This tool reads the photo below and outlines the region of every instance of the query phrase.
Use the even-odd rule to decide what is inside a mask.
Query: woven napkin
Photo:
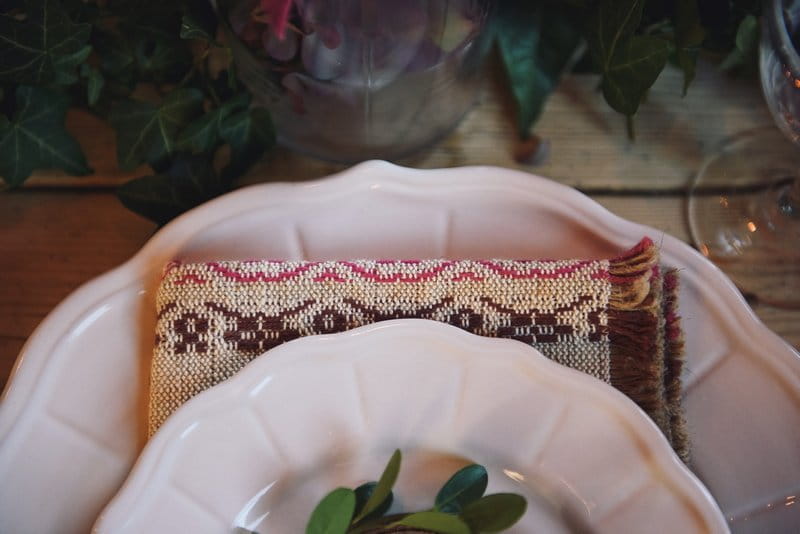
[[[479,335],[515,339],[534,346],[548,358],[611,384],[635,401],[661,429],[681,457],[687,458],[688,444],[680,403],[680,375],[683,358],[681,332],[677,313],[677,274],[658,267],[658,249],[648,238],[617,258],[598,260],[444,260],[270,261],[226,261],[184,264],[175,261],[166,267],[157,298],[157,334],[151,376],[149,427],[151,435],[173,411],[196,394],[232,376],[256,356],[284,342],[306,335],[339,332],[379,321],[402,318],[421,318],[442,321]]]

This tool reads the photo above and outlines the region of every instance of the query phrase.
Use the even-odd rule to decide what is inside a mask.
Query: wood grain
[[[0,249],[4,254],[0,269],[0,383],[4,383],[21,344],[48,313],[72,291],[80,285],[125,261],[144,244],[155,228],[153,224],[125,210],[110,192],[82,192],[78,191],[44,192],[16,191],[0,195]]]
[[[5,382],[23,342],[47,314],[72,291],[82,284],[125,261],[143,245],[155,229],[155,225],[123,209],[111,192],[98,191],[23,191],[0,195],[0,248],[4,253],[4,261],[0,263],[0,388]],[[683,198],[679,196],[640,197],[606,195],[593,197],[610,210],[628,219],[646,224],[683,239],[688,239],[688,232],[682,215]],[[755,309],[760,318],[772,329],[796,347],[800,347],[800,310],[790,311],[760,306]]]

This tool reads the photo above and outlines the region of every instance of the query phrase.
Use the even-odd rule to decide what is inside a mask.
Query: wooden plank
[[[685,200],[682,195],[635,197],[612,195],[593,195],[592,198],[611,212],[626,219],[653,227],[659,231],[676,237],[686,242],[691,242],[688,224],[684,215]],[[657,239],[658,235],[653,235],[652,239]]]
[[[154,225],[130,213],[121,206],[111,192],[47,191],[19,191],[0,196],[0,248],[4,253],[4,261],[0,263],[0,384],[4,382],[23,342],[49,311],[78,286],[125,261],[139,249],[153,232]],[[596,200],[613,212],[626,218],[649,225],[683,239],[688,239],[683,213],[683,198],[678,196],[639,197],[623,196],[595,196]],[[756,312],[768,326],[796,347],[800,347],[800,310],[789,311],[757,305]]]
[[[0,248],[5,254],[0,266],[0,335],[26,338],[47,313],[79,285],[125,261],[145,242],[156,226],[124,209],[111,193],[81,192],[74,191],[53,193],[18,191],[0,195]]]
[[[624,118],[608,107],[597,89],[597,77],[589,75],[568,76],[550,99],[536,128],[537,134],[550,143],[550,156],[545,164],[535,167],[516,163],[511,155],[517,141],[511,103],[503,83],[503,73],[495,66],[490,70],[485,90],[479,103],[454,132],[429,150],[398,162],[412,167],[433,168],[481,164],[525,169],[586,190],[677,190],[685,188],[705,157],[725,139],[748,129],[773,124],[756,80],[733,79],[717,71],[713,65],[702,62],[696,79],[685,98],[681,96],[682,73],[672,68],[666,69],[651,91],[647,102],[642,105],[636,119],[637,138],[634,143],[627,138]],[[89,177],[74,178],[52,171],[38,173],[28,181],[27,187],[115,186],[136,175],[146,173],[146,167],[132,173],[123,173],[117,170],[112,130],[98,119],[78,112],[71,112],[68,125],[81,141],[97,174]],[[319,161],[280,148],[273,151],[245,178],[244,182],[306,180],[341,170],[344,166]]]
[[[756,80],[733,79],[717,71],[713,65],[702,63],[697,76],[686,97],[682,97],[682,73],[672,67],[665,70],[636,117],[637,138],[634,142],[627,138],[624,118],[609,108],[597,90],[598,77],[585,75],[567,77],[549,100],[535,132],[550,143],[550,156],[546,163],[535,167],[516,163],[511,155],[517,140],[512,113],[512,106],[502,85],[502,73],[494,73],[480,103],[452,134],[427,152],[398,162],[412,167],[433,168],[467,165],[492,165],[522,169],[589,191],[608,190],[676,191],[685,190],[706,156],[714,152],[726,139],[749,129],[771,125],[772,121]],[[315,161],[301,155],[279,150],[271,154],[248,176],[247,181],[259,181],[310,178],[339,170],[344,166]]]

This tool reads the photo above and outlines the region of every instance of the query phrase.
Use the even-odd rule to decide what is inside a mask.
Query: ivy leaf
[[[731,70],[744,64],[751,58],[755,57],[758,47],[760,33],[757,18],[752,15],[747,15],[741,21],[737,29],[735,41],[735,47],[723,61],[720,65],[720,69],[725,70]]]
[[[440,534],[471,534],[470,526],[457,516],[446,513],[431,511],[425,511],[411,514],[390,525],[388,527],[406,526]]]
[[[485,492],[488,482],[488,475],[484,467],[476,464],[466,466],[455,473],[444,485],[438,493],[435,499],[435,506],[438,511],[449,513],[458,513],[468,504],[480,498]]]
[[[361,512],[377,486],[377,482],[368,482],[361,485],[355,489],[356,503],[355,513],[357,516]],[[381,504],[370,513],[363,518],[364,521],[383,516],[391,506],[393,499],[393,495],[391,491]]]
[[[159,83],[168,82],[178,82],[192,67],[192,56],[186,42],[176,39],[151,41],[147,39],[138,39],[133,49],[137,68],[142,79],[155,81]]]
[[[313,511],[306,528],[306,534],[346,534],[356,505],[356,498],[353,490],[346,488],[338,488],[326,495]]]
[[[104,76],[114,82],[133,87],[136,77],[136,56],[131,42],[113,33],[98,28],[94,33],[95,50],[100,57],[100,67]]]
[[[160,224],[164,224],[173,218],[190,209],[227,191],[229,186],[216,175],[208,155],[200,156],[182,156],[177,157],[169,169],[164,173],[137,178],[120,186],[117,191],[118,197],[125,207]]]
[[[602,72],[606,72],[609,68],[618,46],[622,44],[633,35],[641,20],[644,0],[601,0],[596,6],[589,21],[590,25],[587,38],[589,47]]]
[[[574,56],[582,37],[568,11],[561,6],[556,7],[545,2],[515,2],[507,1],[498,3],[496,17],[498,45],[517,107],[518,134],[523,138],[529,137],[531,127],[540,116],[546,100],[555,88],[563,71]]]
[[[525,513],[527,506],[526,500],[521,495],[505,493],[498,493],[485,496],[467,505],[460,514],[461,519],[465,521],[474,532],[500,532],[513,526]]]
[[[390,494],[398,475],[402,457],[400,450],[395,450],[383,472],[374,490],[360,512],[352,522],[357,523],[369,515],[384,503]]]
[[[43,85],[55,80],[59,61],[81,53],[90,36],[91,28],[90,24],[76,24],[72,22],[58,0],[26,0],[25,5],[25,17],[22,21],[10,15],[0,15],[0,80],[9,81],[21,84]]]
[[[79,145],[64,127],[64,120],[69,101],[66,95],[42,88],[19,86],[16,91],[17,110],[10,122],[5,116],[0,115],[0,176],[12,187],[22,184],[35,169],[48,168],[60,168],[71,174],[81,175],[91,172]]]
[[[591,21],[588,42],[592,54],[603,76],[602,85],[603,93],[607,101],[612,108],[630,117],[635,114],[640,103],[665,66],[669,52],[669,44],[661,38],[645,35],[633,35],[642,18],[643,0],[602,0],[596,5]]]
[[[77,67],[84,63],[92,51],[91,45],[86,45],[74,53],[69,55],[61,56],[53,59],[53,65],[55,74],[53,82],[58,85],[67,86],[77,82],[79,78],[77,74]]]
[[[105,83],[105,81],[101,73],[96,69],[87,65],[82,65],[87,68],[82,72],[87,81],[87,101],[90,106],[94,106],[98,101]]]
[[[669,43],[661,38],[650,36],[634,36],[617,49],[603,76],[602,88],[604,96],[611,107],[617,111],[628,116],[634,115],[648,90],[654,83],[665,66],[669,53]]]
[[[220,133],[223,121],[233,113],[248,108],[250,101],[249,93],[241,93],[217,108],[206,113],[189,124],[179,135],[177,144],[178,149],[197,153],[209,151],[216,147],[220,139]]]
[[[117,133],[117,154],[120,167],[125,170],[131,170],[143,162],[160,167],[177,149],[177,136],[180,130],[194,118],[201,110],[203,96],[198,89],[177,89],[168,94],[159,107],[148,102],[133,100],[125,100],[116,105],[110,114],[110,121]]]
[[[264,152],[275,144],[275,133],[272,121],[268,111],[258,106],[250,109],[234,113],[223,120],[220,126],[220,135],[231,147],[231,161],[224,171],[225,176],[233,177],[241,174],[255,162],[263,156]]]
[[[135,0],[118,0],[114,3],[128,4],[117,11],[120,17],[119,22],[119,31],[124,36],[135,37],[143,41],[156,42],[178,41],[182,12],[182,2],[149,1]]]
[[[674,38],[677,62],[684,74],[683,95],[685,96],[689,86],[695,77],[697,57],[705,36],[705,30],[701,23],[697,0],[677,0],[674,7],[673,20],[675,28]]]

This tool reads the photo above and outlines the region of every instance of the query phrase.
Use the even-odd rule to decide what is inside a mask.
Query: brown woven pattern
[[[215,262],[195,264],[172,264],[166,269],[158,297],[158,327],[151,379],[150,430],[152,434],[175,409],[196,394],[233,375],[254,357],[281,343],[306,335],[338,332],[387,319],[420,318],[445,322],[479,335],[514,339],[533,345],[547,357],[615,385],[641,405],[671,440],[674,427],[683,423],[674,389],[676,365],[664,363],[667,357],[680,361],[680,348],[667,342],[667,312],[671,313],[670,332],[680,332],[674,311],[675,279],[671,276],[669,292],[657,267],[657,250],[648,239],[621,257],[609,260],[575,260],[541,261],[524,260],[298,261]],[[677,448],[685,448],[685,433]]]

